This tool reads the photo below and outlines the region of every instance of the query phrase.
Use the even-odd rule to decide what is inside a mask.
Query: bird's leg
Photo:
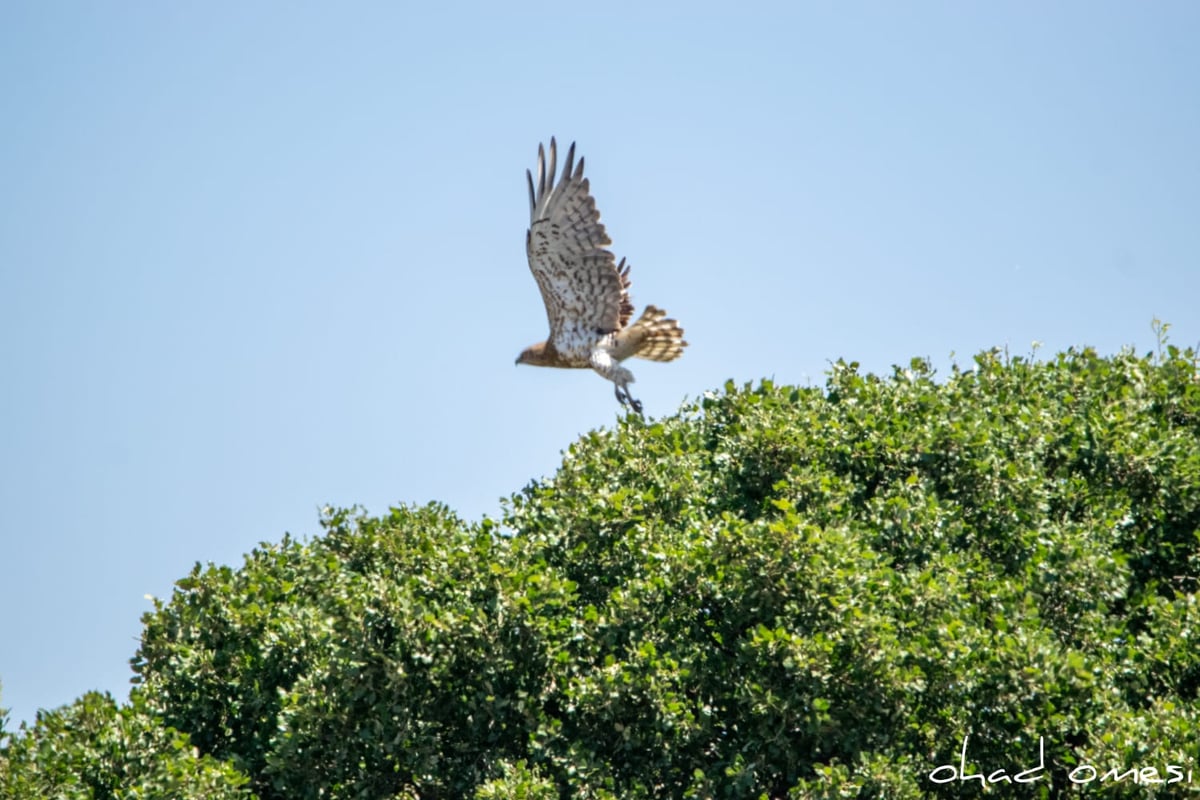
[[[631,397],[628,390],[628,385],[634,381],[632,373],[627,369],[619,365],[608,350],[602,347],[597,347],[591,354],[589,358],[590,366],[603,377],[613,382],[615,389],[615,395],[620,405],[631,407],[634,412],[640,415],[643,411],[641,402]]]
[[[626,386],[619,384],[615,384],[615,392],[617,400],[624,406],[629,406],[636,414],[641,415],[643,407],[641,402],[630,395]]]

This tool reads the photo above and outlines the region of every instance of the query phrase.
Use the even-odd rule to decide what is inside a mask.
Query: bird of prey
[[[590,368],[614,383],[617,401],[640,415],[643,405],[629,394],[629,385],[635,381],[632,373],[620,363],[630,357],[666,362],[679,358],[686,344],[681,327],[662,310],[650,304],[636,321],[629,323],[635,310],[628,292],[630,285],[629,268],[623,257],[619,264],[607,246],[611,244],[584,175],[584,159],[574,162],[575,144],[570,145],[561,177],[556,184],[556,141],[551,137],[548,157],[539,144],[536,180],[527,170],[531,220],[526,239],[528,263],[543,297],[549,323],[549,338],[523,350],[515,363],[560,368]]]

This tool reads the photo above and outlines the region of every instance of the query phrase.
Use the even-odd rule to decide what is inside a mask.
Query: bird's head
[[[543,366],[550,362],[550,355],[547,350],[547,342],[542,341],[526,348],[520,353],[515,362],[516,365],[525,364],[537,366]]]

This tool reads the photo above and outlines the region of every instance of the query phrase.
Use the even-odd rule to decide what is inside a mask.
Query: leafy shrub
[[[985,353],[939,382],[921,359],[883,379],[838,361],[823,389],[729,384],[659,422],[627,418],[614,430],[591,431],[570,447],[557,474],[511,497],[502,519],[465,525],[444,507],[398,508],[381,517],[330,509],[321,538],[260,545],[239,569],[199,566],[149,615],[135,665],[146,714],[187,734],[199,751],[250,777],[259,798],[975,797],[986,775],[1011,777],[1045,759],[1034,783],[998,786],[1016,796],[1066,797],[1091,775],[1108,797],[1143,797],[1143,768],[1163,779],[1196,767],[1200,553],[1200,393],[1195,352],[1170,347],[1155,357],[1070,350],[1044,362]],[[964,746],[970,779],[936,782],[959,769]]]
[[[205,798],[209,800],[247,800],[252,797],[246,786],[249,779],[226,764],[198,754],[185,735],[164,727],[138,707],[137,701],[120,709],[108,694],[89,693],[70,705],[57,710],[39,713],[35,724],[0,749],[0,798],[55,798],[59,800],[131,800],[138,798]]]

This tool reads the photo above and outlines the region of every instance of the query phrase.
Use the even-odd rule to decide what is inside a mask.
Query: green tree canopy
[[[726,386],[660,421],[626,418],[613,430],[595,430],[571,445],[557,474],[512,496],[501,519],[467,524],[441,505],[397,508],[382,516],[329,509],[321,537],[260,545],[239,568],[198,565],[146,618],[129,709],[90,696],[9,739],[0,757],[0,791],[81,771],[147,782],[164,764],[235,795],[249,788],[262,800],[305,798],[977,797],[988,774],[1000,782],[1045,760],[1032,783],[1000,786],[1011,796],[1066,797],[1086,778],[1111,797],[1145,797],[1148,768],[1162,781],[1199,771],[1200,393],[1195,352],[1171,347],[1156,355],[1101,357],[1085,348],[1040,361],[985,353],[939,382],[921,359],[882,378],[838,361],[824,387]],[[96,751],[130,726],[159,736],[140,749]],[[102,724],[78,727],[58,720],[87,712]],[[968,775],[958,774],[965,740]]]
[[[218,800],[250,800],[249,779],[228,764],[198,753],[185,735],[165,727],[135,702],[120,708],[108,694],[88,693],[72,704],[56,710],[39,712],[35,724],[7,742],[0,731],[0,797],[16,800],[133,800],[137,798],[166,798]]]

